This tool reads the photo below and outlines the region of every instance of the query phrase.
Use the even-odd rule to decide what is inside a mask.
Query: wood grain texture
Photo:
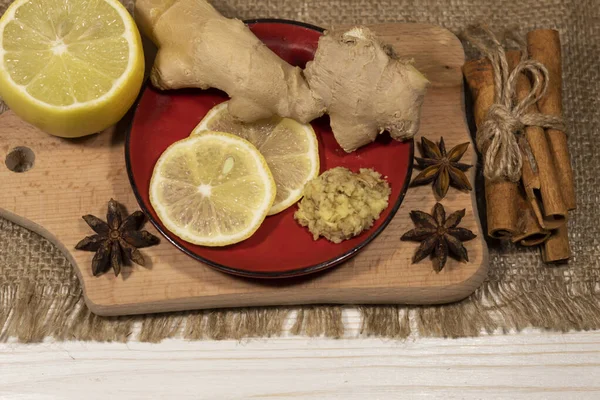
[[[87,304],[93,312],[103,315],[118,315],[206,308],[327,303],[366,304],[394,303],[425,304],[451,302],[468,296],[483,282],[487,269],[487,252],[476,210],[474,192],[465,193],[452,189],[442,202],[448,211],[467,208],[463,226],[477,232],[478,238],[466,243],[471,261],[463,264],[451,259],[442,272],[436,274],[428,260],[412,265],[410,260],[418,243],[399,241],[401,234],[413,227],[407,213],[414,208],[430,212],[436,200],[430,186],[410,189],[399,211],[386,230],[362,252],[347,263],[318,275],[286,281],[253,281],[223,274],[193,260],[176,249],[164,239],[159,246],[141,250],[151,265],[127,269],[117,278],[109,274],[94,279],[90,270],[92,253],[74,251],[74,245],[91,231],[80,217],[85,214],[105,215],[107,203],[111,197],[126,205],[130,212],[138,208],[127,177],[123,152],[124,129],[119,126],[97,135],[70,141],[46,135],[27,124],[9,112],[0,116],[0,157],[4,157],[14,146],[30,147],[36,154],[35,166],[26,173],[14,173],[0,166],[0,215],[42,234],[60,246],[76,266],[83,285]],[[393,45],[399,55],[414,58],[416,66],[433,82],[424,103],[420,134],[437,141],[442,134],[448,147],[470,140],[464,112],[461,68],[464,62],[464,54],[460,41],[449,31],[436,26],[417,24],[386,24],[370,26],[385,42]],[[462,160],[476,165],[476,156],[472,145]],[[148,230],[156,233],[148,223]]]
[[[34,345],[0,344],[0,397],[6,400],[15,399],[129,399],[335,399],[354,400],[377,399],[473,399],[574,400],[600,398],[600,332],[557,334],[529,332],[518,335],[490,336],[452,340],[416,338],[401,342],[375,339],[326,340],[291,337],[243,342],[229,342],[168,340],[158,345],[132,342],[125,344],[66,342]]]

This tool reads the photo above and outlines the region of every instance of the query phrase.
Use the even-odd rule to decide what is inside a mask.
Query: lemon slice
[[[101,131],[118,122],[132,105],[140,90],[144,74],[144,58],[140,35],[130,13],[116,0],[15,0],[0,20],[0,95],[10,108],[23,119],[48,133],[64,137],[77,137]]]
[[[251,143],[236,136],[226,133],[210,131],[178,141],[170,146],[161,156],[155,166],[150,185],[150,201],[159,218],[168,229],[182,239],[191,243],[208,246],[223,246],[243,241],[252,235],[262,223],[273,203],[276,192],[275,183],[263,157]]]
[[[314,131],[309,124],[301,124],[292,119],[276,117],[250,124],[245,124],[234,120],[227,110],[228,102],[224,102],[211,109],[205,117],[193,131],[192,136],[207,130],[227,132],[246,139],[254,145],[264,157],[275,180],[277,191],[275,201],[268,215],[274,215],[286,209],[298,201],[302,196],[303,189],[306,183],[318,176],[320,167],[319,163],[318,142]]]

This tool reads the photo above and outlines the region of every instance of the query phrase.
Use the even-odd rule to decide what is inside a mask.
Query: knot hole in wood
[[[19,173],[25,172],[29,170],[33,167],[35,159],[35,154],[30,148],[22,146],[13,148],[9,151],[6,157],[5,162],[6,167],[10,170],[14,172]]]

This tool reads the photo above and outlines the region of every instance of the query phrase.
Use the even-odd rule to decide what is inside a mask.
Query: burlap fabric
[[[490,242],[490,271],[488,280],[472,297],[460,303],[433,307],[371,306],[361,308],[364,322],[362,334],[390,337],[404,337],[415,331],[422,335],[459,337],[494,331],[518,330],[529,326],[562,331],[600,328],[600,207],[598,198],[600,179],[595,167],[599,160],[596,146],[600,146],[600,116],[598,110],[600,43],[600,8],[597,0],[397,0],[221,0],[212,2],[226,15],[241,18],[282,18],[298,20],[326,27],[340,23],[418,22],[438,24],[458,33],[469,24],[485,20],[495,29],[514,27],[523,33],[534,28],[554,28],[560,31],[563,48],[565,117],[570,135],[570,146],[577,190],[578,208],[572,215],[569,225],[573,256],[568,266],[549,267],[542,264],[537,250]],[[128,340],[136,322],[141,324],[140,340],[156,341],[179,333],[190,338],[217,338],[273,335],[281,331],[283,321],[292,309],[260,309],[196,312],[111,319],[100,318],[90,314],[81,301],[81,289],[70,265],[58,250],[42,238],[5,220],[0,220],[0,335],[4,338],[16,336],[23,341],[35,341],[47,336],[64,339]],[[313,335],[343,336],[342,307],[300,307],[294,333]]]

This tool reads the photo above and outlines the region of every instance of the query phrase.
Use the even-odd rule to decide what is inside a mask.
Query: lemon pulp
[[[227,111],[227,101],[212,108],[192,133],[192,135],[200,134],[206,130],[221,131],[233,134],[249,141],[258,149],[265,159],[276,183],[277,192],[274,203],[268,215],[276,214],[286,209],[298,201],[302,196],[303,189],[307,182],[317,177],[319,172],[319,163],[318,142],[314,131],[309,124],[301,124],[292,119],[276,117],[252,123],[242,123],[234,119]]]

